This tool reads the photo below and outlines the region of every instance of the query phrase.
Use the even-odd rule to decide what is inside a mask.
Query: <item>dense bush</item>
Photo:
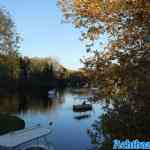
[[[25,124],[24,120],[21,119],[15,116],[13,116],[5,114],[0,114],[0,135],[7,133],[11,131],[20,130],[18,129],[23,129],[25,128]]]

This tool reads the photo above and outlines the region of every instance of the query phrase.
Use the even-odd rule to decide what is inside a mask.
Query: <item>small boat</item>
[[[55,90],[49,90],[48,93],[50,95],[54,95],[55,94]]]
[[[33,128],[20,130],[13,132],[11,132],[7,134],[0,136],[0,150],[35,150],[54,150],[52,145],[48,142],[46,137],[51,133],[51,130],[47,128],[43,128],[43,127],[38,126]]]
[[[81,112],[88,111],[92,110],[92,104],[88,104],[82,103],[84,104],[73,105],[73,111],[77,112]]]
[[[56,96],[56,91],[54,90],[49,90],[48,93],[48,98],[52,98]]]

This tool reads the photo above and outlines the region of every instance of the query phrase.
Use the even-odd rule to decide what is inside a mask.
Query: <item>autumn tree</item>
[[[148,78],[150,70],[149,68],[150,44],[150,30],[149,26],[150,20],[150,0],[86,0],[59,0],[59,4],[64,14],[65,20],[73,23],[76,27],[81,29],[82,33],[82,38],[80,38],[86,42],[87,51],[93,53],[95,56],[88,58],[84,61],[86,65],[94,70],[95,69],[97,73],[97,79],[102,83],[102,91],[107,91],[108,89],[107,95],[122,94],[129,94],[129,92],[137,90],[140,87],[145,86],[149,87],[149,85],[142,85],[150,78]],[[107,35],[108,40],[107,44],[104,49],[94,50],[95,42],[99,42],[101,35]],[[144,75],[147,74],[147,76]]]
[[[85,42],[87,49],[92,55],[84,60],[83,61],[87,67],[95,73],[95,78],[100,88],[100,93],[106,97],[113,98],[113,108],[106,107],[106,112],[95,124],[93,128],[95,132],[92,132],[96,149],[112,149],[112,139],[114,138],[123,139],[148,136],[149,134],[149,127],[146,125],[150,123],[149,117],[150,113],[149,109],[150,105],[149,101],[150,97],[150,42],[150,0],[59,0],[59,5],[64,15],[65,21],[73,23],[75,27],[81,29],[81,39]],[[99,44],[99,49],[95,49],[95,46],[105,37],[107,37],[107,42],[105,42],[104,48]],[[117,95],[119,99],[115,97]]]

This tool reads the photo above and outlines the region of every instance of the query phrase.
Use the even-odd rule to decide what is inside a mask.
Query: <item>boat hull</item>
[[[84,104],[80,105],[73,105],[73,111],[78,112],[79,112],[82,111],[80,112],[84,111],[88,111],[92,110],[92,105],[88,104]]]

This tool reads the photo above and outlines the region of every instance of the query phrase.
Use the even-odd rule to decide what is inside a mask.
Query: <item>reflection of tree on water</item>
[[[15,113],[24,113],[30,110],[31,111],[35,112],[39,111],[40,112],[44,112],[48,110],[52,110],[59,106],[60,105],[64,103],[64,100],[63,93],[59,94],[58,98],[52,99],[48,99],[47,94],[46,96],[41,94],[42,95],[35,95],[28,93],[24,92],[20,92],[20,93],[14,95],[1,97],[0,102],[0,112]]]
[[[19,112],[27,112],[29,110],[33,112],[46,112],[48,110],[54,109],[52,108],[55,107],[61,103],[61,101],[62,97],[59,97],[58,101],[56,98],[52,99],[47,97],[47,95],[40,95],[42,96],[37,95],[35,96],[27,94],[29,95],[22,94],[24,95],[21,95],[20,100],[20,109],[21,111]]]
[[[107,149],[112,149],[112,140],[114,139],[118,139],[122,140],[127,139],[133,140],[137,139],[142,140],[150,140],[149,136],[150,134],[149,126],[150,122],[150,108],[149,110],[150,105],[149,100],[143,98],[138,95],[138,97],[136,97],[136,104],[135,102],[135,98],[134,100],[126,101],[121,101],[115,100],[113,105],[113,109],[108,106],[104,109],[106,109],[106,113],[101,116],[93,125],[92,131],[91,135],[93,143],[96,145],[96,149],[103,149],[109,150]]]
[[[28,95],[26,95],[22,93],[23,94],[19,94],[19,101],[18,112],[21,113],[19,112],[24,112],[28,109],[27,100],[28,99],[27,96]]]
[[[12,96],[13,95],[9,96],[10,95],[6,96],[2,96],[0,99],[0,112],[15,113],[17,112],[18,107],[19,103],[17,99],[16,100],[16,95]]]

